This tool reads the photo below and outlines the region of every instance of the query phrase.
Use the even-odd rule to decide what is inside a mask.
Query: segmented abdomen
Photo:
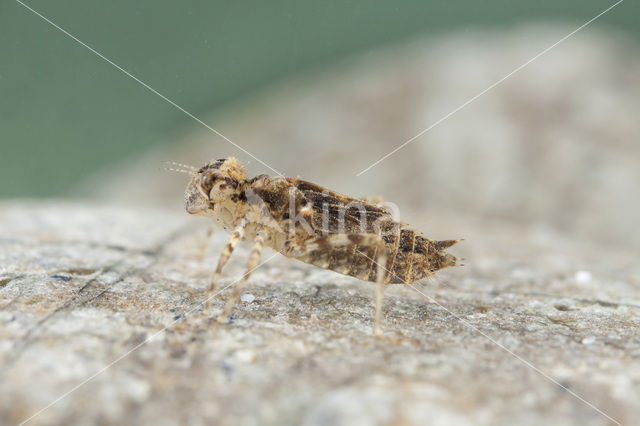
[[[387,255],[385,278],[386,283],[412,283],[431,274],[441,268],[456,265],[456,258],[443,250],[454,244],[456,240],[437,241],[426,238],[419,233],[391,219],[381,224],[382,236]],[[375,282],[377,275],[377,253],[376,248],[370,245],[363,245],[354,244],[347,246],[340,246],[312,253],[303,260],[309,263],[366,281]]]
[[[444,250],[457,242],[456,240],[450,240],[438,241],[429,239],[423,236],[418,232],[408,228],[401,228],[399,239],[396,247],[389,248],[390,253],[395,253],[389,261],[387,267],[391,276],[386,278],[391,283],[412,283],[430,275],[436,271],[443,268],[456,265],[457,259],[452,255],[445,252]]]

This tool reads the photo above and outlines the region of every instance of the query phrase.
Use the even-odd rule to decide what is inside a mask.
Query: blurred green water
[[[613,3],[600,0],[517,2],[507,0],[405,1],[336,1],[314,2],[290,1],[182,1],[56,1],[30,0],[29,5],[195,115],[205,113],[293,73],[329,64],[350,55],[416,35],[468,30],[485,26],[506,26],[540,20],[564,21],[577,27]],[[91,171],[167,140],[173,129],[199,125],[184,114],[59,31],[14,0],[0,0],[0,197],[61,195]],[[639,3],[627,0],[595,23],[640,37]],[[226,142],[212,134],[212,141],[224,152]]]

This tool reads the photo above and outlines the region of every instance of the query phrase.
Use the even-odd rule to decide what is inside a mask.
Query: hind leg
[[[312,239],[300,245],[291,244],[285,249],[284,254],[288,256],[299,257],[302,261],[306,257],[310,257],[313,253],[326,252],[326,258],[329,259],[329,255],[334,248],[353,246],[354,250],[360,247],[371,248],[375,248],[375,253],[371,258],[360,251],[358,253],[373,261],[367,276],[356,277],[368,281],[374,266],[376,271],[376,299],[375,308],[374,331],[377,336],[381,336],[382,332],[381,326],[382,314],[383,291],[388,272],[386,268],[387,260],[386,248],[382,239],[378,234],[364,234],[335,234]],[[321,267],[327,268],[330,264],[328,259],[327,264]]]
[[[381,325],[382,315],[383,293],[385,282],[387,258],[386,249],[384,244],[380,244],[376,251],[375,262],[377,266],[376,285],[376,307],[375,314],[374,331],[377,337],[381,337],[382,333]]]

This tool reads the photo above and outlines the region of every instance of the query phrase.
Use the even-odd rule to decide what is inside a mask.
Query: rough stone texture
[[[134,210],[66,203],[20,203],[0,205],[0,424],[18,424],[69,391],[73,391],[31,420],[29,424],[274,424],[565,424],[600,425],[612,422],[541,374],[543,372],[623,424],[632,424],[640,415],[640,269],[635,254],[604,245],[580,242],[537,228],[481,225],[469,217],[434,217],[446,233],[456,228],[468,238],[455,252],[473,260],[465,267],[446,271],[417,290],[395,285],[386,292],[384,339],[372,338],[373,285],[291,261],[268,250],[245,293],[256,299],[237,305],[231,324],[196,326],[190,314],[201,301],[224,236],[217,234],[204,260],[196,258],[207,223],[163,210]],[[249,248],[241,245],[227,267],[223,285],[242,275]],[[228,290],[215,299],[215,311],[220,311]]]

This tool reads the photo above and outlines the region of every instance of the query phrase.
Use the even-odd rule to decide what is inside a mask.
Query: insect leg
[[[258,265],[266,235],[266,231],[264,227],[259,227],[256,233],[253,247],[250,254],[247,269],[247,271],[241,279],[235,284],[233,292],[229,299],[228,299],[223,312],[216,320],[220,323],[225,323],[230,313],[238,299],[242,290],[246,284],[251,273]]]
[[[384,206],[385,202],[383,197],[381,196],[367,196],[362,198],[362,200],[368,203],[380,206]]]
[[[201,248],[197,256],[198,260],[204,258],[204,256],[209,245],[215,229],[215,224],[212,222],[209,227]]]
[[[376,251],[375,261],[377,265],[376,284],[376,307],[375,314],[374,331],[377,337],[382,335],[381,323],[382,317],[382,311],[383,293],[385,281],[387,258],[386,248],[380,237],[380,241]]]
[[[330,249],[333,247],[347,246],[356,244],[359,246],[374,246],[376,247],[382,243],[381,237],[375,234],[366,233],[360,234],[356,233],[354,234],[333,234],[326,236],[314,238],[301,244],[297,244],[293,243],[289,244],[283,253],[288,256],[303,256],[312,252],[326,248]]]
[[[375,254],[371,257],[367,256],[360,252],[360,254],[365,256],[373,262],[371,268],[376,267],[376,304],[374,328],[375,333],[378,337],[382,334],[381,327],[382,311],[383,291],[386,280],[387,272],[386,266],[387,262],[387,250],[383,240],[378,234],[335,234],[312,239],[299,246],[293,244],[288,247],[284,253],[285,255],[299,258],[303,258],[309,255],[313,252],[323,251],[330,252],[333,247],[356,245],[360,247],[371,247],[375,248]],[[315,264],[325,268],[329,267],[329,260],[328,259],[325,265]],[[358,278],[368,280],[370,273],[367,276]]]
[[[222,270],[229,258],[238,242],[243,237],[248,221],[245,217],[240,223],[233,232],[221,254],[207,293],[208,296],[205,302],[205,305],[203,309],[202,316],[208,316],[211,305],[211,299],[221,275]]]

